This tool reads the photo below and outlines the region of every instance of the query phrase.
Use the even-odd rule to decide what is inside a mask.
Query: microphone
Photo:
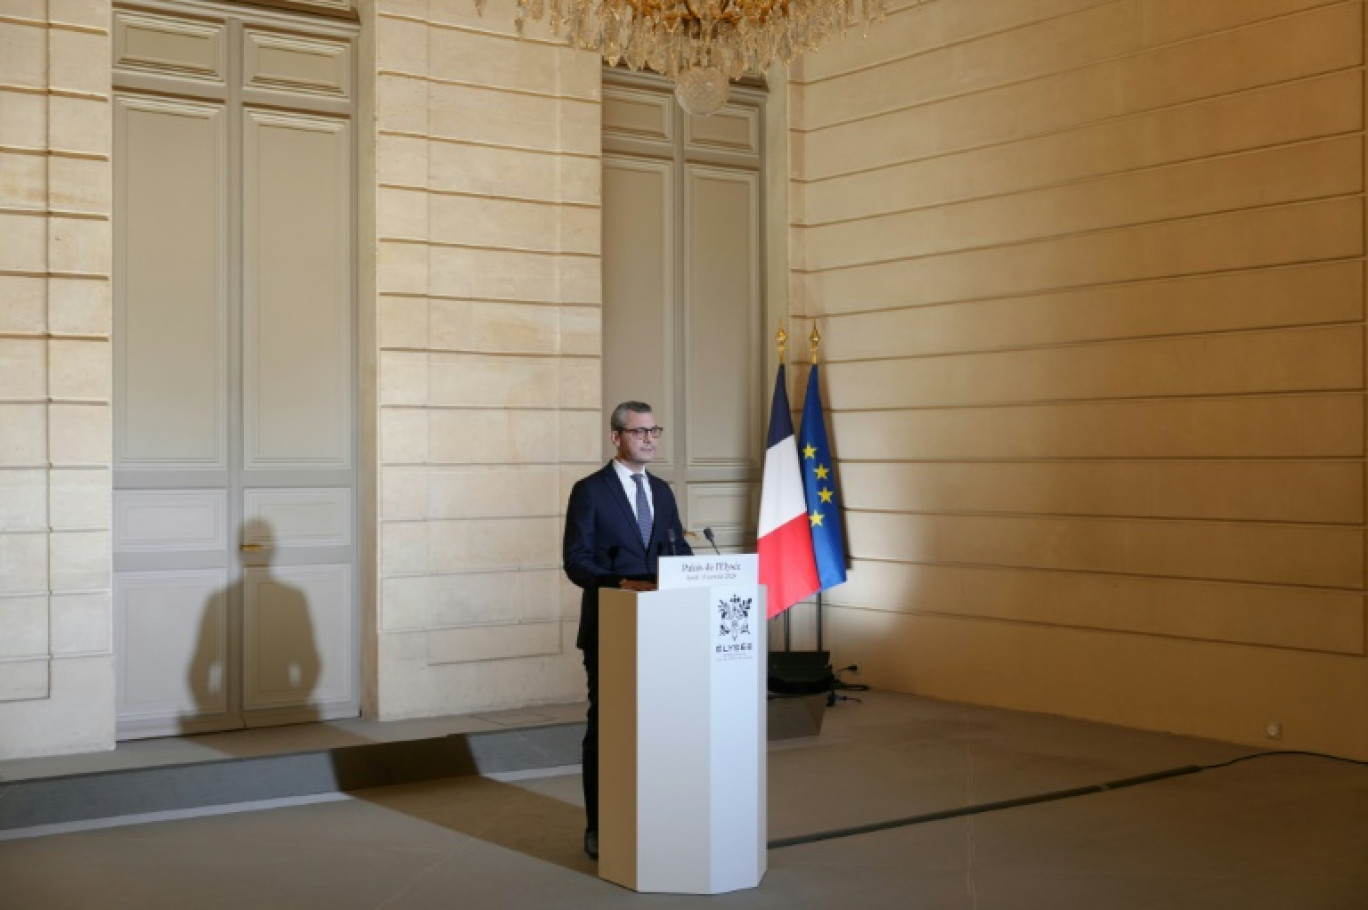
[[[672,557],[676,555],[676,540],[675,533],[672,527],[667,529],[667,541],[668,555]]]
[[[715,552],[715,554],[720,556],[720,552],[715,541],[713,530],[709,527],[704,527],[703,532],[704,536],[712,546]]]
[[[610,575],[615,573],[615,566],[616,560],[620,552],[620,547],[617,545],[613,545],[607,548],[607,555],[609,562],[608,570]]]

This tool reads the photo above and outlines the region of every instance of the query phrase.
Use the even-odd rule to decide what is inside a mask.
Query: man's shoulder
[[[653,488],[653,493],[665,495],[673,499],[673,493],[672,488],[668,482],[655,475],[648,472],[647,475]]]
[[[577,480],[574,485],[576,487],[585,487],[600,482],[606,477],[613,477],[613,471],[612,462],[610,462],[597,470]]]

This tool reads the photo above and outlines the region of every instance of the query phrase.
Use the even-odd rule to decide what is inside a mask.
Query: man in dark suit
[[[598,671],[598,589],[616,587],[640,591],[654,590],[657,564],[661,556],[690,555],[672,491],[665,482],[646,473],[646,466],[655,458],[657,443],[662,433],[648,404],[628,400],[614,409],[610,421],[610,440],[617,454],[605,467],[577,482],[570,493],[563,542],[564,569],[570,580],[583,589],[577,647],[581,648],[588,681],[589,706],[583,748],[583,778],[587,823],[584,850],[597,859],[598,756],[597,693]]]

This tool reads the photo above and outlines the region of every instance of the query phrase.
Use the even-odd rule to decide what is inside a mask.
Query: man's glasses
[[[664,431],[664,427],[657,426],[653,427],[620,428],[616,431],[623,434],[631,435],[639,441],[643,441],[647,436],[654,439],[660,438]]]

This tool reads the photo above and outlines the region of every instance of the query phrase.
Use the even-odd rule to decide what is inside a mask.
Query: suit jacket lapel
[[[669,490],[668,484],[663,480],[648,473],[648,481],[652,487],[653,513],[652,543],[658,543],[664,540],[671,516],[662,514],[668,502]]]

